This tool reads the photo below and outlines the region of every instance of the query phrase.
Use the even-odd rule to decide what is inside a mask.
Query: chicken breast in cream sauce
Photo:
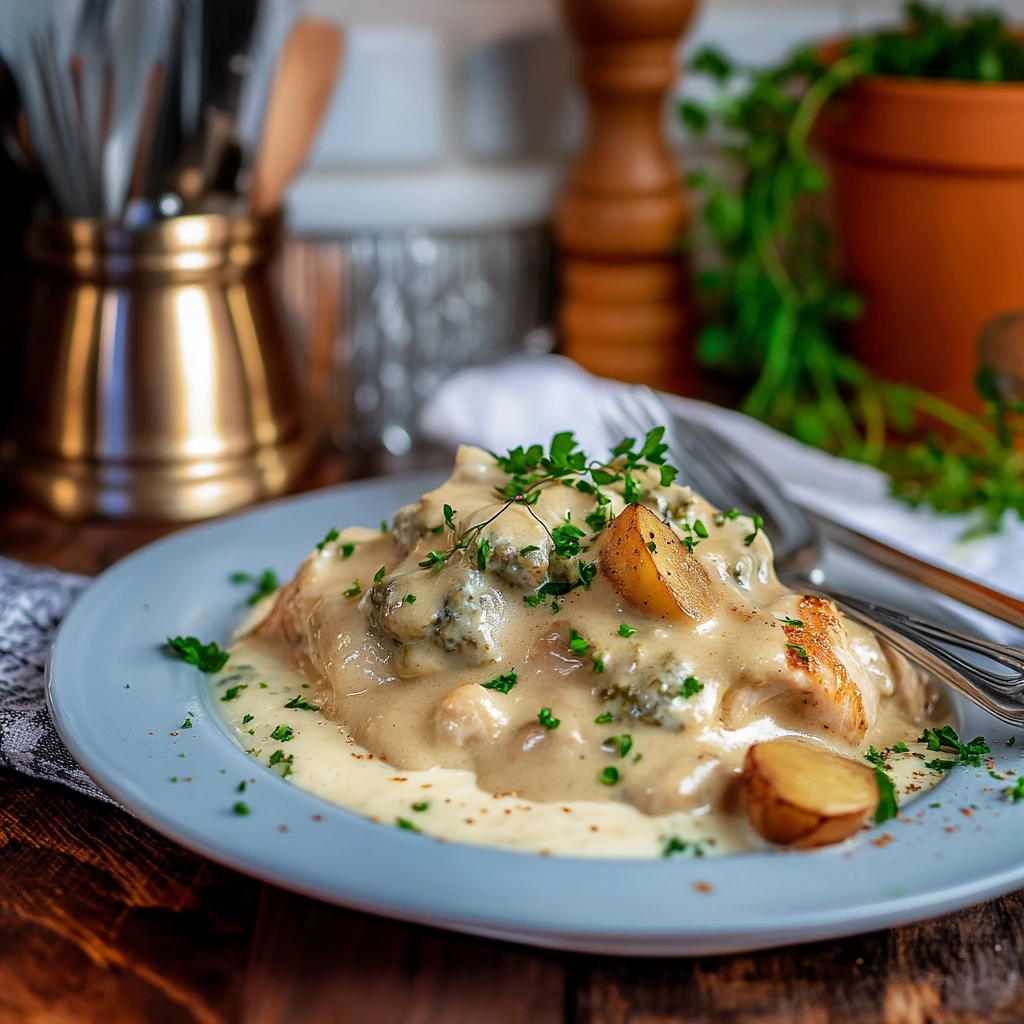
[[[535,808],[564,805],[600,819],[602,804],[623,828],[632,820],[682,821],[736,849],[761,843],[744,816],[740,790],[745,758],[753,744],[794,735],[856,760],[871,746],[883,749],[918,736],[936,704],[933,688],[912,666],[820,596],[791,592],[775,576],[769,539],[749,515],[714,508],[655,464],[620,459],[605,473],[573,472],[513,494],[526,475],[511,481],[508,463],[476,447],[462,447],[449,481],[395,514],[388,533],[353,527],[331,533],[272,600],[263,619],[241,638],[232,655],[265,678],[279,670],[316,715],[300,721],[334,733],[336,758],[371,759],[394,779],[429,777],[471,779],[482,796]],[[413,826],[431,832],[430,813],[422,813]],[[393,803],[386,803],[381,820],[391,820]]]

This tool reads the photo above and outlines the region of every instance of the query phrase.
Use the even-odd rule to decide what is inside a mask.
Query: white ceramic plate
[[[211,858],[282,886],[361,910],[482,935],[580,951],[646,955],[718,953],[845,935],[922,918],[992,897],[1024,884],[1024,804],[1009,804],[987,770],[957,768],[907,815],[837,848],[801,853],[756,853],[698,860],[608,862],[535,856],[433,840],[369,821],[315,798],[252,762],[228,734],[210,698],[207,676],[161,652],[164,637],[183,633],[224,642],[241,614],[230,572],[272,566],[284,580],[330,526],[360,523],[371,526],[439,481],[434,473],[345,486],[277,503],[231,518],[175,534],[127,558],[100,576],[63,623],[50,660],[47,685],[53,717],[72,754],[110,795],[165,835]],[[914,593],[855,563],[832,558],[829,579],[849,589],[912,607]],[[1007,747],[1008,729],[974,708],[960,708],[965,736],[985,735],[992,747],[997,770],[1024,768],[1024,745]],[[257,777],[245,794],[251,815],[232,814],[238,780]],[[193,729],[179,729],[190,709],[196,711]]]

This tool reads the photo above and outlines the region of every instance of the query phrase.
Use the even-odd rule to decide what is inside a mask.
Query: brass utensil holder
[[[270,264],[280,245],[281,217],[277,214],[259,219],[212,215],[176,217],[136,231],[93,220],[39,221],[30,228],[26,250],[34,278],[15,426],[14,481],[21,491],[68,519],[99,516],[178,521],[213,516],[287,490],[306,464],[311,446],[302,424],[283,314],[270,277]]]

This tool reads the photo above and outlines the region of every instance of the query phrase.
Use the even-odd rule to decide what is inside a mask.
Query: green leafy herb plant
[[[711,99],[681,103],[681,120],[697,136],[712,132],[724,140],[727,173],[693,172],[688,182],[703,198],[703,223],[714,253],[714,262],[699,272],[698,283],[708,314],[698,338],[698,357],[705,366],[732,373],[748,383],[741,409],[807,443],[887,470],[896,497],[946,513],[975,512],[977,531],[997,531],[1006,512],[1024,517],[1024,406],[1004,400],[990,371],[981,370],[977,383],[987,411],[974,417],[923,390],[876,378],[844,349],[844,328],[861,314],[864,301],[833,274],[829,235],[819,208],[828,180],[809,144],[817,117],[830,100],[864,75],[889,75],[982,82],[1024,81],[1024,47],[998,14],[979,11],[954,19],[937,7],[912,2],[905,7],[906,26],[851,38],[834,55],[804,47],[775,67],[755,69],[737,65],[717,50],[706,49],[694,58],[692,70],[712,82]]]

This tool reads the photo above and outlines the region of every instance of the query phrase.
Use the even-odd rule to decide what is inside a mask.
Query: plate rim
[[[196,829],[138,795],[134,783],[109,770],[80,739],[78,725],[70,719],[61,697],[58,664],[95,598],[141,563],[191,538],[225,530],[241,521],[255,522],[306,505],[312,507],[336,498],[357,499],[362,493],[385,494],[406,487],[410,492],[442,477],[442,471],[429,470],[337,485],[284,499],[230,516],[173,532],[133,552],[96,577],[62,624],[46,662],[46,699],[58,731],[73,756],[105,792],[147,824],[174,841],[217,862],[279,886],[370,913],[502,939],[580,951],[637,955],[731,952],[851,934],[944,913],[1005,892],[1024,882],[1024,855],[1014,867],[966,880],[942,890],[876,900],[844,908],[831,907],[790,915],[780,932],[778,922],[756,914],[746,920],[732,918],[729,924],[705,920],[699,929],[680,930],[677,922],[655,927],[619,921],[611,931],[545,921],[510,921],[508,914],[462,911],[454,918],[428,901],[412,906],[407,896],[389,903],[378,898],[360,898],[348,885],[327,893],[301,872],[285,875],[264,860],[212,836],[208,825]],[[525,853],[452,843],[450,848],[467,851],[480,860],[510,858],[533,864],[605,864],[662,868],[667,863],[654,860],[618,860],[605,862],[576,858],[537,858]],[[703,874],[717,874],[716,863],[741,864],[755,858],[815,857],[815,853],[756,852],[702,861]],[[343,811],[267,772],[288,800],[308,800],[376,828],[352,812]],[[253,762],[227,734],[221,735],[222,742],[249,765]],[[206,677],[193,672],[196,692],[201,701]],[[396,835],[391,840],[419,842],[419,837]],[[677,872],[682,862],[672,861]],[[818,851],[830,857],[835,851]]]

